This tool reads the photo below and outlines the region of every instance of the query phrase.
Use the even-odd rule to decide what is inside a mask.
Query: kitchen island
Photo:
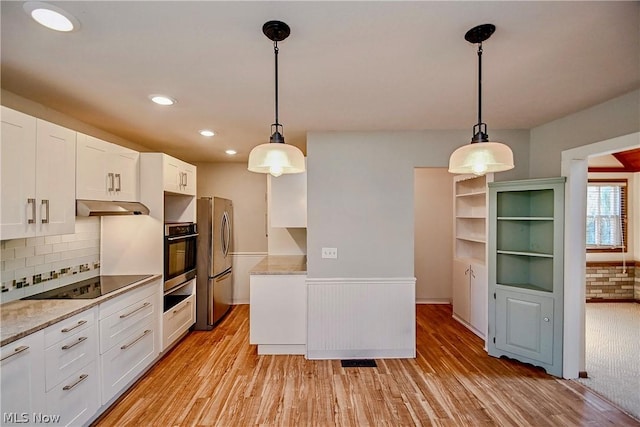
[[[267,354],[306,354],[306,315],[307,311],[306,272],[306,256],[294,255],[270,255],[261,260],[250,272],[250,344],[256,344],[258,355]]]

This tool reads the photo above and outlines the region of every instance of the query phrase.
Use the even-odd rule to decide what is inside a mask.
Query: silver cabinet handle
[[[470,267],[470,273],[473,278],[474,278],[476,277],[474,272]]]
[[[175,314],[182,311],[186,308],[187,308],[188,305],[191,304],[191,301],[187,301],[187,303],[182,307],[178,309],[174,310],[173,309],[173,314]]]
[[[118,185],[117,183],[117,188],[115,190],[116,192],[120,192],[121,190],[121,174],[115,174],[115,178],[117,179]]]
[[[65,345],[60,349],[64,350],[67,350],[72,348],[79,344],[88,339],[88,337],[79,337],[78,340],[73,343],[73,344]]]
[[[46,216],[41,219],[41,223],[45,224],[49,223],[49,200],[47,199],[43,199],[40,204],[45,206],[45,210]]]
[[[27,201],[28,206],[30,203],[31,207],[31,217],[32,218],[28,219],[28,224],[34,224],[36,221],[36,199],[34,198],[28,198]]]
[[[549,322],[551,320],[547,317],[543,317],[545,318],[543,319],[545,322]]]
[[[23,352],[30,348],[28,347],[30,346],[21,346],[14,349],[14,352],[6,356],[1,358],[0,361],[3,361]]]
[[[145,330],[141,336],[137,338],[133,341],[120,347],[122,349],[120,350],[125,350],[143,338],[148,334],[152,332],[151,330]]]
[[[63,389],[65,391],[71,390],[73,388],[83,381],[87,378],[88,378],[88,374],[82,374],[75,382],[69,385],[64,386]]]
[[[110,185],[107,191],[114,191],[115,184],[114,181],[114,175],[113,173],[109,173],[107,174],[109,181],[109,185]]]
[[[184,174],[184,187],[187,187],[188,185],[188,176],[186,172]]]
[[[70,328],[65,328],[61,330],[62,333],[66,333],[71,331],[87,323],[87,321],[85,320],[81,320],[74,326]]]
[[[148,302],[145,302],[142,306],[126,314],[125,314],[118,316],[122,319],[128,317],[133,314],[145,308],[150,305],[152,304]]]
[[[465,271],[465,275],[468,275],[470,271],[470,268],[467,268]]]

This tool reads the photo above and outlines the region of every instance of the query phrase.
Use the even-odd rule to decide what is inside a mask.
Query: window
[[[618,180],[589,180],[587,190],[586,243],[588,252],[626,251],[627,237],[627,179]]]

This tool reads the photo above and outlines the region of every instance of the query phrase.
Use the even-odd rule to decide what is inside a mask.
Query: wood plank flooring
[[[339,361],[310,361],[301,356],[258,356],[255,347],[248,344],[249,313],[248,305],[235,307],[217,328],[209,332],[193,332],[156,365],[106,414],[93,425],[100,426],[428,426],[640,426],[638,422],[577,382],[557,379],[545,374],[543,370],[509,360],[492,358],[485,353],[482,341],[451,318],[451,307],[447,305],[417,305],[417,359],[377,359],[378,368],[342,368]]]

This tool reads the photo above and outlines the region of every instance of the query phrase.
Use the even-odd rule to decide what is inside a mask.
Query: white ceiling
[[[38,25],[24,12],[21,1],[1,1],[1,87],[131,141],[191,161],[245,161],[252,146],[267,142],[274,117],[273,45],[260,31],[264,22],[277,19],[291,26],[291,36],[280,44],[280,116],[287,142],[305,149],[306,131],[458,129],[471,129],[477,118],[477,47],[463,40],[465,32],[478,24],[493,23],[497,31],[483,46],[483,119],[491,129],[529,129],[640,87],[640,2],[501,2],[365,2],[342,2],[94,1],[50,2],[72,13],[83,25],[79,31],[59,34]],[[165,93],[179,100],[173,108],[152,105],[146,97],[153,93]],[[218,135],[207,139],[196,133],[200,128],[213,128]],[[232,159],[224,154],[226,148],[235,148],[239,154]]]

